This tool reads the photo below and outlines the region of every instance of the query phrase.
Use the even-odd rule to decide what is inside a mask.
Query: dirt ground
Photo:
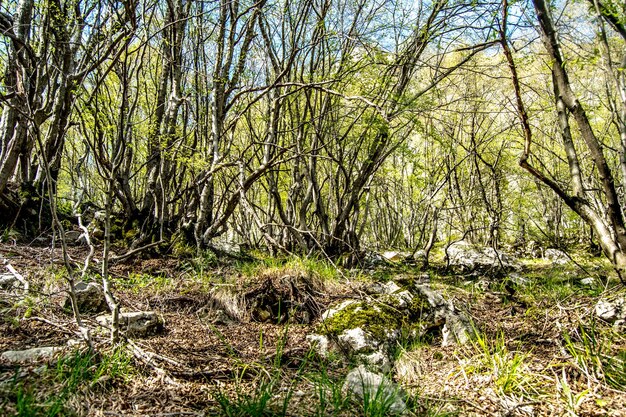
[[[108,380],[105,376],[67,397],[62,415],[117,416],[191,416],[226,414],[216,399],[216,392],[227,395],[254,392],[261,381],[278,371],[281,376],[274,390],[274,401],[287,392],[293,393],[285,415],[317,415],[313,403],[319,398],[307,372],[319,369],[318,359],[311,359],[306,335],[314,332],[315,324],[273,324],[246,320],[228,324],[216,322],[208,312],[211,289],[226,285],[241,287],[252,284],[254,277],[244,276],[231,262],[212,267],[209,279],[198,279],[181,260],[169,257],[150,259],[135,257],[110,267],[115,293],[126,311],[156,311],[164,321],[163,333],[122,345],[131,357],[132,369],[128,375]],[[491,286],[480,291],[463,276],[447,275],[431,283],[468,314],[484,339],[465,346],[442,347],[437,343],[400,347],[394,377],[414,397],[416,415],[521,416],[626,416],[626,393],[605,382],[599,374],[574,358],[563,335],[570,335],[574,343],[580,335],[581,323],[591,323],[598,295],[579,292],[556,301],[549,297],[531,297]],[[45,246],[0,244],[0,254],[30,282],[31,294],[26,298],[18,291],[0,291],[0,352],[44,346],[65,346],[69,352],[68,341],[77,339],[78,329],[73,318],[60,304],[64,294],[63,264],[60,250]],[[0,362],[0,387],[19,381],[45,391],[37,381],[42,362],[18,365]],[[327,285],[316,301],[323,308],[340,299],[359,296],[364,279],[354,280],[345,275]],[[84,317],[92,328],[95,347],[103,351],[111,351],[107,332],[98,329],[94,317]],[[623,333],[602,346],[606,354],[625,351]],[[326,368],[333,378],[341,379],[351,365],[336,360]],[[86,256],[85,247],[70,247],[71,258],[79,265]],[[0,404],[7,414],[21,415],[13,399]],[[607,324],[598,323],[604,334],[614,332]],[[614,288],[603,292],[604,297],[622,289]],[[52,392],[62,381],[53,381],[49,387]],[[340,415],[359,415],[356,407],[353,412],[345,411]],[[146,276],[161,277],[152,283]],[[418,273],[404,268],[402,274]]]

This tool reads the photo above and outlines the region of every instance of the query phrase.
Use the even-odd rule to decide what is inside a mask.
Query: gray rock
[[[388,374],[391,370],[392,366],[392,362],[387,354],[381,350],[377,350],[369,354],[363,354],[358,356],[361,362],[367,365],[369,369],[375,370],[384,374]]]
[[[527,286],[530,282],[529,278],[524,277],[519,274],[515,273],[509,275],[508,280],[516,285],[521,286]]]
[[[344,347],[355,353],[372,351],[378,349],[379,343],[372,335],[358,326],[357,328],[346,330],[338,336],[339,343]]]
[[[563,251],[556,249],[551,248],[544,251],[544,259],[551,261],[555,265],[564,265],[570,262],[570,258]]]
[[[583,279],[579,282],[583,285],[591,286],[595,285],[595,279],[592,277],[588,277]]]
[[[518,267],[515,263],[512,257],[500,251],[497,251],[492,248],[482,248],[476,247],[465,241],[460,241],[452,244],[447,248],[447,252],[450,265],[466,270],[481,270],[497,268],[510,269],[517,269]]]
[[[427,300],[432,310],[430,313],[431,328],[437,326],[442,326],[443,346],[451,345],[456,343],[463,344],[470,340],[473,333],[472,325],[465,315],[456,310],[452,302],[445,300],[441,294],[435,291],[429,285],[424,284],[415,286],[418,293]]]
[[[121,312],[119,320],[120,330],[129,336],[140,337],[144,337],[159,333],[163,328],[163,323],[156,313],[151,311],[142,311],[138,312]],[[106,326],[112,326],[112,319],[111,315],[102,315],[95,318],[99,323]]]
[[[342,302],[336,306],[330,308],[324,312],[321,316],[322,320],[326,320],[332,317],[349,306],[358,302],[359,301],[349,299]]]
[[[595,307],[595,313],[597,317],[611,323],[626,319],[626,299],[622,297],[611,301],[605,299],[598,301]]]
[[[0,356],[5,361],[13,363],[32,362],[46,359],[51,359],[55,354],[63,349],[62,347],[38,347],[29,349],[16,351],[7,351],[3,352]]]
[[[312,349],[313,348],[321,357],[327,357],[330,350],[331,344],[328,337],[324,335],[314,334],[306,335],[306,339]]]
[[[65,237],[66,241],[73,243],[74,243],[78,242],[82,235],[81,231],[74,230],[70,230],[65,233]]]
[[[0,275],[0,287],[1,289],[10,290],[15,288],[19,286],[20,282],[14,275],[10,274],[4,274]]]
[[[372,268],[378,266],[387,264],[386,263],[386,261],[384,257],[377,253],[372,251],[367,251],[364,256],[363,259],[363,264],[365,268]]]
[[[102,287],[98,284],[94,282],[80,282],[75,285],[75,295],[79,312],[84,313],[96,313],[104,311],[108,308]],[[65,299],[63,305],[65,309],[71,309],[71,299],[68,293]]]
[[[359,399],[370,404],[376,402],[380,404],[380,408],[386,409],[388,415],[398,415],[407,412],[406,397],[406,393],[398,386],[383,375],[369,371],[364,365],[360,366],[352,370],[346,377],[343,388],[346,391],[351,393]]]
[[[237,323],[237,321],[233,320],[224,310],[218,309],[213,311],[212,310],[212,314],[210,314],[209,320],[210,320],[212,324],[221,325],[232,325]]]

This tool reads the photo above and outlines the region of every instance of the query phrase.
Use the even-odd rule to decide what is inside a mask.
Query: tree
[[[540,181],[548,186],[576,213],[591,227],[603,251],[620,273],[626,272],[626,233],[622,209],[615,180],[615,168],[611,167],[606,155],[606,147],[601,140],[586,111],[574,90],[566,61],[563,54],[549,5],[543,0],[532,0],[543,43],[549,59],[554,91],[555,107],[558,119],[563,149],[567,157],[569,169],[570,191],[564,187],[531,163],[531,147],[533,143],[533,132],[525,106],[521,89],[521,85],[511,50],[509,46],[507,33],[508,3],[503,0],[502,17],[500,29],[501,43],[509,64],[519,113],[525,136],[525,146],[519,164]],[[581,168],[580,145],[584,147],[593,162],[595,175],[591,176],[591,181],[585,181]],[[582,141],[582,143],[575,143],[575,137],[571,127],[572,118]],[[594,185],[589,182],[598,183],[600,198],[596,198]],[[619,20],[608,19],[621,32]],[[596,2],[597,10],[604,9],[600,2]]]

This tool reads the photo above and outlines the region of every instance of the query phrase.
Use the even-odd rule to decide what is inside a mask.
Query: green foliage
[[[471,361],[472,364],[464,370],[468,373],[478,373],[490,375],[493,382],[499,393],[505,395],[513,394],[524,395],[528,395],[537,391],[536,382],[528,367],[529,354],[518,351],[510,351],[506,344],[505,339],[503,334],[498,335],[494,340],[489,340],[486,335],[476,332],[476,337],[472,343],[470,352],[474,355]]]
[[[170,287],[173,282],[172,278],[165,275],[152,275],[147,273],[135,272],[130,272],[126,278],[116,278],[113,280],[117,286],[126,288],[135,293],[143,292],[148,290],[157,293]]]
[[[258,254],[259,256],[250,261],[239,261],[234,268],[245,277],[256,277],[263,274],[274,274],[280,271],[298,271],[308,275],[312,275],[318,277],[324,281],[335,281],[339,279],[341,273],[333,264],[326,260],[321,260],[314,257],[302,257],[292,256],[280,258],[280,257],[267,256],[267,254]]]
[[[110,352],[99,355],[88,351],[84,352],[77,351],[57,361],[55,365],[45,368],[34,380],[31,376],[21,377],[18,369],[10,383],[0,387],[0,406],[0,412],[21,417],[42,416],[52,417],[57,416],[69,416],[77,414],[76,410],[67,407],[67,402],[78,394],[84,394],[91,390],[98,389],[106,389],[118,381],[126,381],[132,372],[131,360],[125,349],[121,347]]]
[[[620,348],[615,352],[611,345],[611,340],[618,336],[610,332],[601,333],[599,329],[593,321],[590,326],[586,327],[582,325],[578,328],[574,335],[564,334],[565,346],[567,350],[572,356],[577,366],[586,377],[591,380],[597,379],[605,382],[610,386],[619,390],[626,390],[626,351]]]

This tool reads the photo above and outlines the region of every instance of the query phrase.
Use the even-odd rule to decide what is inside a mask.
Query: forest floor
[[[77,341],[77,325],[61,304],[66,275],[60,251],[44,246],[0,244],[0,252],[30,284],[29,294],[0,289],[0,352],[46,346],[64,346],[63,352],[52,359],[18,365],[0,360],[0,415],[179,416],[227,415],[232,416],[320,416],[385,415],[385,411],[350,398],[341,386],[352,365],[337,356],[317,357],[304,338],[315,331],[316,322],[305,324],[244,321],[233,323],[216,320],[210,307],[217,289],[228,288],[234,293],[256,286],[260,277],[276,276],[290,269],[316,275],[325,285],[316,302],[323,308],[344,298],[357,297],[369,281],[423,274],[417,267],[398,263],[367,270],[337,271],[325,262],[293,258],[280,259],[256,257],[218,259],[212,254],[194,259],[137,257],[111,266],[112,283],[125,311],[155,310],[164,320],[163,333],[110,346],[108,333],[98,327],[94,317],[84,317],[92,328],[96,354]],[[477,337],[466,345],[441,347],[438,340],[398,344],[392,377],[410,394],[410,415],[439,416],[626,416],[626,333],[594,317],[594,307],[600,298],[614,299],[626,293],[604,258],[574,257],[578,262],[559,265],[541,259],[521,260],[523,284],[511,289],[510,281],[477,274],[465,275],[446,273],[440,264],[429,272],[431,284],[471,318]],[[70,247],[71,259],[80,263],[87,256],[85,247]],[[580,282],[591,277],[593,284]]]

